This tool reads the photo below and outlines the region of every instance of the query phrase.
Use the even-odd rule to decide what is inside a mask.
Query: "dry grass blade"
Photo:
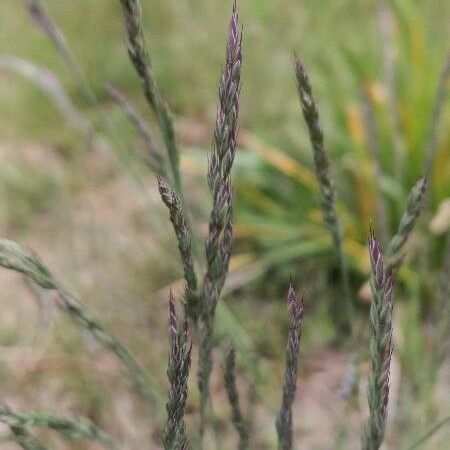
[[[315,166],[315,171],[319,186],[322,198],[322,206],[325,222],[331,234],[335,249],[341,274],[343,293],[344,298],[342,302],[337,302],[334,306],[337,324],[343,333],[351,333],[353,313],[348,276],[348,272],[345,259],[342,248],[342,229],[336,213],[336,193],[334,184],[331,178],[328,157],[324,145],[323,132],[319,120],[319,111],[316,103],[313,97],[312,89],[307,72],[301,60],[295,55],[294,67],[297,80],[298,93],[304,118],[307,125],[312,146]]]
[[[26,432],[31,428],[47,428],[58,432],[65,437],[69,439],[83,439],[101,443],[106,449],[113,450],[117,450],[120,448],[113,442],[112,438],[86,418],[80,418],[75,420],[42,413],[14,413],[9,407],[4,404],[0,404],[0,421],[6,424],[12,429],[21,430]]]
[[[144,119],[120,90],[109,84],[104,87],[111,98],[123,111],[129,121],[133,125],[144,142],[148,151],[144,156],[145,160],[153,171],[160,176],[167,176],[163,159],[160,153],[150,128]]]
[[[204,430],[205,410],[209,394],[209,380],[212,368],[212,344],[215,312],[228,271],[228,266],[231,252],[232,232],[232,202],[231,171],[237,147],[237,140],[242,52],[242,35],[239,29],[237,8],[234,3],[229,29],[226,51],[226,61],[221,76],[219,90],[219,102],[215,124],[213,148],[209,157],[208,166],[208,181],[213,199],[213,203],[209,221],[209,228],[206,243],[206,252],[207,268],[203,283],[202,298],[199,307],[199,356],[200,364],[199,368],[200,412],[201,417],[200,434],[202,438]]]
[[[114,336],[107,332],[100,320],[90,313],[84,305],[73,295],[64,289],[38,257],[25,250],[15,242],[0,239],[0,266],[26,275],[44,289],[56,291],[58,295],[57,302],[58,307],[67,314],[84,329],[90,332],[99,343],[114,353],[129,372],[130,376],[135,382],[144,398],[156,407],[157,411],[162,411],[163,400],[160,393],[152,381],[148,373],[136,360],[126,347]]]
[[[166,405],[167,413],[167,420],[163,435],[164,450],[187,450],[189,446],[186,435],[184,417],[188,392],[188,381],[191,358],[191,353],[192,345],[189,339],[188,321],[187,317],[180,321],[176,314],[175,301],[171,291],[169,305],[169,326],[170,346],[169,359],[167,373],[170,384],[169,397]]]
[[[247,450],[250,448],[249,443],[249,433],[241,410],[236,380],[236,358],[234,349],[231,345],[226,351],[225,360],[224,376],[225,386],[231,410],[231,414],[232,422],[239,436],[239,450]]]
[[[393,284],[391,273],[387,272],[384,266],[383,255],[379,242],[372,233],[369,240],[369,250],[371,265],[371,277],[370,282],[372,295],[370,314],[371,341],[370,346],[372,367],[369,379],[368,390],[369,417],[364,428],[363,443],[363,450],[378,450],[383,442],[387,418],[387,412],[389,397],[389,386],[391,355],[393,351],[392,332]]]
[[[139,0],[120,0],[124,16],[127,33],[128,47],[128,51],[130,59],[140,79],[143,89],[146,98],[157,119],[165,144],[168,154],[174,185],[179,195],[183,195],[179,165],[179,151],[176,143],[175,134],[173,123],[168,107],[163,99],[161,95],[154,76],[146,43],[143,31],[141,5]]]
[[[302,297],[297,296],[292,285],[289,286],[288,299],[290,317],[287,346],[286,349],[286,358],[282,400],[281,407],[276,420],[276,428],[278,436],[278,450],[292,450],[293,446],[292,407],[294,401],[297,383],[298,371],[298,362],[300,346],[301,330],[304,310]]]

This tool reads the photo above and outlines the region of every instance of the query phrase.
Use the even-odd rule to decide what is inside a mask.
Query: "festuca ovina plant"
[[[171,114],[156,82],[144,34],[140,0],[120,0],[124,18],[129,58],[140,80],[144,96],[154,116],[162,138],[162,150],[158,145],[149,125],[123,94],[115,87],[108,85],[105,90],[122,109],[145,143],[148,154],[143,157],[157,177],[158,189],[163,203],[167,207],[177,242],[186,285],[178,306],[184,310],[182,315],[178,314],[175,298],[171,291],[169,298],[169,346],[167,370],[168,394],[164,396],[148,372],[121,341],[109,332],[97,315],[93,314],[52,272],[38,256],[9,240],[0,240],[0,265],[21,274],[44,290],[53,291],[56,305],[84,330],[88,331],[106,349],[112,352],[123,365],[143,398],[153,409],[152,417],[160,423],[160,443],[165,450],[203,449],[205,432],[212,423],[212,410],[208,410],[211,398],[210,386],[214,345],[222,346],[222,341],[215,336],[216,311],[228,274],[233,238],[233,204],[232,171],[238,145],[238,129],[242,60],[242,35],[236,3],[233,4],[223,67],[219,83],[219,97],[211,150],[208,159],[207,180],[212,204],[204,246],[204,262],[198,261],[192,245],[196,234],[189,218],[179,164],[180,156]],[[393,308],[393,277],[402,260],[402,251],[419,215],[428,181],[425,176],[411,190],[406,209],[396,232],[388,244],[385,262],[380,244],[373,234],[369,238],[369,254],[371,265],[370,346],[371,368],[368,387],[369,414],[362,435],[362,450],[378,450],[384,440],[388,414],[390,367],[393,348],[392,312]],[[336,209],[336,192],[332,178],[317,106],[304,64],[295,56],[294,65],[300,103],[312,145],[316,178],[320,190],[324,220],[333,241],[342,280],[342,297],[334,301],[339,307],[336,321],[339,329],[354,336],[352,298],[343,248],[343,233]],[[33,428],[42,427],[58,432],[69,439],[87,439],[113,450],[120,448],[113,438],[86,418],[69,419],[44,413],[18,413],[2,402],[0,409],[0,420],[11,430],[11,438],[26,450],[46,450],[47,446],[34,436]],[[303,298],[290,284],[288,292],[289,326],[287,332],[286,356],[280,407],[274,421],[278,450],[291,450],[295,448],[295,422],[293,412],[299,372],[299,359],[304,306]],[[223,381],[230,407],[230,417],[238,438],[237,449],[242,450],[253,448],[254,437],[238,391],[237,358],[234,346],[228,342],[224,347]],[[98,112],[99,104],[68,48],[62,33],[46,12],[40,0],[24,0],[25,5],[34,21],[47,35],[65,61],[87,98]],[[195,429],[188,427],[185,418],[188,398],[192,350],[198,353],[197,383],[199,392],[198,408],[199,422]],[[61,101],[61,88],[48,91]],[[106,124],[105,117],[101,115],[102,123]],[[69,104],[72,112],[77,110]]]

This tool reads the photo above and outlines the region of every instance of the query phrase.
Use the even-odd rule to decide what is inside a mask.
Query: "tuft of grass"
[[[167,416],[161,440],[165,449],[183,450],[189,447],[184,416],[185,416],[192,345],[189,337],[188,317],[198,335],[199,359],[198,384],[200,392],[199,407],[200,423],[198,434],[201,449],[206,422],[207,405],[211,398],[209,386],[213,362],[216,311],[228,272],[233,235],[233,198],[231,174],[236,153],[241,79],[242,47],[242,32],[239,28],[237,8],[234,2],[227,44],[225,65],[220,79],[219,98],[212,150],[209,156],[207,180],[213,198],[205,247],[206,259],[206,273],[199,287],[191,245],[191,236],[182,199],[184,195],[179,170],[179,155],[170,113],[157,86],[144,37],[140,2],[136,0],[121,0],[127,31],[130,58],[141,80],[145,96],[157,118],[163,136],[171,167],[170,176],[162,170],[157,182],[161,197],[168,209],[178,243],[186,284],[186,309],[184,318],[180,320],[175,311],[175,300],[171,292],[169,302],[169,328],[170,346],[167,373],[170,385],[166,406]],[[368,397],[370,414],[364,430],[363,450],[377,450],[382,443],[386,426],[392,349],[392,276],[393,262],[384,263],[380,243],[372,234],[369,240],[372,299],[370,313],[372,371],[370,375]],[[119,340],[106,331],[102,323],[73,294],[66,290],[39,258],[12,241],[0,240],[0,265],[25,275],[45,290],[53,291],[58,306],[101,344],[113,352],[123,364],[140,389],[142,396],[160,408],[163,401],[150,376]],[[331,175],[316,103],[312,95],[312,89],[303,64],[296,58],[295,65],[300,101],[312,144],[316,176],[322,198],[322,208],[338,259],[347,308],[341,316],[336,317],[336,322],[346,333],[351,331],[353,315],[341,226],[336,209],[336,193]],[[279,450],[293,449],[293,409],[298,377],[298,363],[303,315],[303,298],[296,294],[291,283],[288,294],[289,324],[281,405],[275,422]],[[79,435],[108,444],[106,437],[100,438],[100,431],[93,426],[45,415],[18,415],[5,408],[5,421],[12,421],[11,429],[17,441],[26,449],[40,450],[44,448],[26,429],[33,424],[45,426],[65,432],[68,436]],[[423,177],[413,189],[397,233],[389,244],[388,255],[394,259],[398,258],[416,222],[428,180]],[[235,352],[231,349],[226,354],[224,382],[232,412],[232,421],[239,435],[239,449],[248,448],[250,437],[240,409],[235,370]],[[61,50],[67,61],[72,60],[63,40],[58,42],[59,30],[50,22],[38,0],[27,0],[26,4],[36,7],[31,12],[35,20]],[[156,151],[149,128],[129,102],[119,92],[112,90],[112,95],[146,141],[150,151]],[[379,170],[382,174],[382,161],[380,157]],[[322,236],[315,235],[318,243]]]

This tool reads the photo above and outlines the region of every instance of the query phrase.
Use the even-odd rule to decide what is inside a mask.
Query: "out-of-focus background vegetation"
[[[239,148],[234,179],[236,196],[234,257],[223,308],[218,316],[218,334],[231,332],[240,343],[243,393],[252,405],[253,382],[266,405],[252,410],[257,448],[273,448],[274,438],[271,412],[279,400],[286,324],[285,293],[290,275],[306,294],[306,314],[300,386],[295,409],[297,433],[303,448],[359,448],[360,406],[365,404],[364,382],[354,397],[343,396],[352,359],[345,347],[336,347],[332,321],[328,313],[330,298],[339,294],[333,251],[322,217],[307,133],[301,119],[292,67],[293,49],[301,56],[309,70],[320,109],[332,170],[338,190],[338,208],[345,230],[345,252],[349,265],[359,328],[365,331],[368,308],[366,239],[371,221],[385,242],[396,230],[411,186],[427,171],[431,182],[426,205],[407,248],[405,262],[399,273],[394,319],[396,350],[393,367],[391,424],[388,433],[389,448],[403,448],[430,424],[449,414],[450,378],[448,366],[432,366],[433,333],[439,310],[436,294],[450,220],[450,135],[448,102],[444,102],[441,120],[434,130],[433,107],[449,49],[450,4],[443,0],[319,0],[242,0],[239,5],[244,31],[244,56]],[[42,256],[49,266],[86,301],[146,364],[164,392],[167,347],[166,316],[168,287],[182,293],[181,268],[167,214],[157,195],[155,177],[135,156],[142,144],[131,126],[105,93],[106,81],[120,87],[152,123],[124,44],[124,28],[118,0],[44,1],[50,15],[62,30],[114,133],[105,133],[103,123],[47,37],[31,22],[21,1],[3,0],[0,4],[0,228],[2,236],[22,242]],[[108,429],[129,449],[148,445],[149,427],[145,412],[114,361],[53,310],[50,296],[32,293],[19,277],[1,272],[0,394],[18,409],[39,409],[87,415]],[[209,202],[204,178],[217,102],[217,91],[231,2],[214,0],[142,0],[146,31],[156,78],[174,114],[188,201],[199,235],[205,234]],[[65,118],[51,99],[36,83],[11,68],[12,55],[54,72],[74,104],[96,128],[104,143],[90,139]],[[217,448],[231,448],[233,439],[218,364],[213,389],[216,394],[217,433],[224,436]],[[443,429],[422,448],[450,450],[450,431]],[[424,159],[432,131],[436,131],[435,162],[430,168]],[[369,366],[365,354],[352,368],[364,378]],[[189,410],[194,415],[197,402],[193,376]],[[384,197],[385,217],[376,213],[380,196]],[[149,432],[158,435],[154,423]]]

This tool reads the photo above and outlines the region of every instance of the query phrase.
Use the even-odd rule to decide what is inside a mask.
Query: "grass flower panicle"
[[[163,442],[165,450],[187,450],[189,446],[186,435],[184,417],[188,392],[188,380],[191,361],[191,353],[192,345],[189,338],[189,333],[188,320],[186,315],[182,321],[177,317],[175,306],[175,300],[171,291],[169,302],[169,327],[170,349],[169,353],[167,374],[170,384],[168,400],[166,405],[167,415],[167,419],[163,434]]]
[[[234,2],[229,31],[226,52],[226,61],[221,76],[219,90],[219,102],[216,119],[213,145],[208,164],[208,182],[212,195],[213,203],[209,221],[209,229],[206,241],[206,253],[207,267],[203,283],[202,298],[199,307],[199,353],[200,357],[199,378],[201,427],[200,434],[203,435],[206,403],[209,395],[209,380],[212,368],[212,342],[215,311],[227,275],[232,243],[232,201],[231,170],[236,152],[238,124],[241,68],[242,60],[242,34],[239,29],[237,8]]]
[[[320,124],[318,107],[314,99],[312,89],[307,72],[301,60],[295,55],[294,62],[294,66],[297,82],[298,93],[303,114],[308,129],[313,152],[315,171],[319,186],[322,199],[322,208],[325,222],[331,234],[335,249],[341,275],[343,294],[344,297],[343,302],[335,303],[334,308],[336,315],[337,324],[343,332],[350,333],[352,326],[352,316],[353,316],[347,267],[342,247],[343,236],[342,228],[337,216],[336,209],[336,191],[331,177],[328,156],[324,146],[324,141],[323,132]]]
[[[196,322],[198,313],[197,294],[197,276],[195,270],[190,230],[184,216],[182,204],[177,195],[160,176],[158,178],[158,187],[162,200],[169,210],[170,218],[177,238],[180,255],[183,267],[186,284],[186,299],[187,313],[192,320]]]
[[[174,185],[176,190],[179,195],[183,193],[182,189],[180,172],[179,167],[179,151],[176,142],[175,132],[171,114],[167,105],[161,95],[155,79],[143,31],[141,4],[139,0],[120,0],[125,20],[128,43],[128,53],[131,61],[140,79],[144,94],[157,119],[164,141],[167,151]]]
[[[419,179],[410,191],[405,211],[402,217],[397,231],[390,241],[387,248],[387,253],[389,260],[387,271],[392,271],[398,264],[402,257],[400,253],[408,239],[414,227],[421,210],[424,198],[428,185],[428,177],[426,176]]]
[[[234,347],[230,346],[226,349],[225,358],[224,377],[225,387],[231,409],[231,414],[232,422],[239,436],[239,443],[238,450],[249,450],[249,435],[246,423],[240,407],[239,394],[236,381],[236,356]]]
[[[278,437],[278,446],[279,450],[291,450],[293,446],[292,406],[294,401],[297,384],[298,372],[298,364],[300,345],[301,329],[304,311],[303,302],[303,297],[298,297],[291,283],[289,287],[288,297],[288,301],[290,317],[286,353],[286,358],[282,400],[281,407],[276,420],[276,426]]]
[[[387,412],[389,397],[390,364],[393,350],[392,331],[393,287],[392,273],[386,271],[380,244],[372,233],[369,240],[369,250],[371,265],[371,276],[370,283],[372,294],[372,299],[370,309],[370,321],[371,335],[370,348],[372,369],[369,377],[368,392],[369,416],[365,426],[363,438],[363,450],[379,450],[384,437],[387,418]]]

